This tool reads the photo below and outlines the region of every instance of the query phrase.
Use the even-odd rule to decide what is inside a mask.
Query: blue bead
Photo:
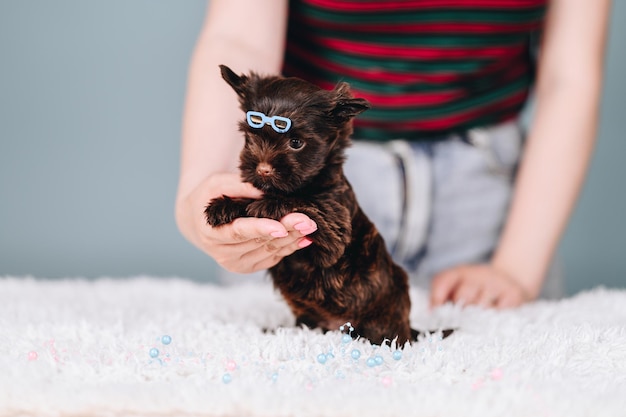
[[[378,355],[376,355],[374,359],[376,363],[376,365],[382,365],[382,364],[384,361],[382,356]]]
[[[169,345],[171,343],[172,339],[169,335],[164,335],[163,337],[162,335],[161,342],[165,345]]]
[[[361,354],[361,352],[357,349],[353,349],[351,352],[351,357],[356,360],[358,360],[360,358]]]
[[[401,360],[402,358],[402,352],[399,350],[397,350],[393,352],[393,359],[397,361]]]
[[[151,348],[149,352],[150,357],[154,358],[158,357],[159,353],[159,350],[155,348]]]
[[[225,373],[222,378],[222,382],[225,384],[229,384],[232,380],[232,376],[228,373]]]
[[[271,378],[273,382],[277,382],[276,381],[278,378],[278,373],[273,373],[275,374],[272,374]]]
[[[342,337],[342,343],[345,344],[350,343],[352,340],[351,336],[347,334],[344,334]]]
[[[368,358],[366,362],[367,366],[370,367],[375,367],[376,365],[376,360],[373,358]]]
[[[327,356],[326,355],[322,353],[317,356],[317,361],[321,364],[325,364],[327,360]]]

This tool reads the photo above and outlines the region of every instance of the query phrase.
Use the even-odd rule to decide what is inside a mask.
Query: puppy
[[[241,178],[265,193],[261,199],[219,197],[210,201],[204,212],[209,225],[218,226],[229,223],[240,216],[279,219],[292,212],[304,213],[318,224],[318,230],[309,236],[313,241],[311,245],[284,258],[270,270],[273,283],[285,299],[296,317],[296,324],[325,330],[336,330],[347,321],[351,322],[356,334],[377,345],[395,339],[400,347],[413,337],[409,322],[410,303],[407,275],[392,259],[379,232],[360,208],[352,188],[343,173],[344,151],[349,145],[353,118],[370,107],[366,100],[352,97],[348,83],[340,83],[332,90],[325,90],[301,79],[276,76],[238,75],[222,64],[221,75],[238,96],[241,107],[247,118],[238,125],[245,138],[245,144],[240,155]]]

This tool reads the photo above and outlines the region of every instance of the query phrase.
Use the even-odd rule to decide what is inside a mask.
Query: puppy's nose
[[[264,177],[267,176],[271,175],[273,171],[273,167],[269,164],[265,162],[260,162],[257,166],[256,170],[257,174]]]

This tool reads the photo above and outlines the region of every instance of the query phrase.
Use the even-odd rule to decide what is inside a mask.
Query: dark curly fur
[[[290,306],[297,319],[297,323],[326,330],[336,330],[342,324],[350,320],[357,334],[377,344],[396,338],[400,346],[411,339],[412,333],[409,323],[410,302],[407,275],[392,259],[380,234],[358,205],[355,195],[343,172],[344,150],[349,144],[353,118],[370,107],[366,100],[353,97],[346,83],[339,83],[333,91],[324,90],[301,79],[272,76],[263,77],[254,73],[239,76],[225,66],[220,66],[223,77],[238,95],[242,109],[258,111],[270,116],[276,115],[291,118],[293,127],[286,133],[278,133],[269,126],[254,129],[244,121],[238,126],[245,136],[245,145],[240,155],[241,178],[264,192],[263,198],[258,200],[223,196],[212,200],[205,210],[207,221],[212,227],[230,223],[236,218],[247,216],[279,219],[292,212],[304,213],[317,223],[318,230],[309,236],[313,244],[286,257],[270,270],[273,281]]]

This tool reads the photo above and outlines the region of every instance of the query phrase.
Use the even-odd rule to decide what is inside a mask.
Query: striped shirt
[[[534,63],[532,52],[542,26],[547,0],[290,0],[288,38],[283,71],[285,75],[301,77],[330,90],[339,80],[350,83],[355,96],[369,100],[373,107],[355,119],[354,138],[385,140],[398,138],[419,139],[438,137],[453,132],[464,131],[472,127],[497,123],[516,117],[525,102],[534,78]]]

